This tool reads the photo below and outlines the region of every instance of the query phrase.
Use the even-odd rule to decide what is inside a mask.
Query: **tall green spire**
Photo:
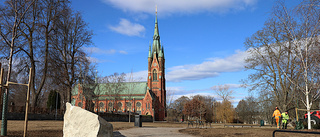
[[[157,7],[156,5],[156,10],[155,15],[156,13],[155,20],[155,27],[154,36],[159,36],[158,24],[157,15]]]
[[[159,57],[163,57],[163,55],[162,48],[161,48],[159,53]]]
[[[157,15],[157,8],[156,6],[156,10],[155,14],[156,12],[155,22],[155,26],[153,39],[152,54],[155,53],[157,53],[158,54],[160,50],[160,39],[158,26]]]
[[[152,57],[151,50],[151,45],[149,41],[149,51],[148,58],[151,58]]]

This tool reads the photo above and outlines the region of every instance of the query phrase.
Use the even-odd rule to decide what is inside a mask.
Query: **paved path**
[[[121,130],[114,132],[114,137],[196,137],[191,135],[181,133],[180,134],[178,130],[182,129],[184,128],[174,128],[156,127],[142,127],[140,128],[132,128],[124,130]]]

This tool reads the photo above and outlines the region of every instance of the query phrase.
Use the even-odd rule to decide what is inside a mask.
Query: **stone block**
[[[97,115],[93,113],[76,106],[72,106],[70,103],[66,103],[66,111],[64,117],[63,137],[113,137],[113,126],[102,118]]]

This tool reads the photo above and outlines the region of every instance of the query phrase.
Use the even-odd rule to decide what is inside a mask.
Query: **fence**
[[[63,116],[65,111],[63,109],[59,109],[56,111],[55,109],[51,110],[46,108],[35,107],[37,108],[31,107],[29,107],[28,119],[31,120],[63,120]],[[24,120],[25,118],[25,106],[22,106],[8,105],[8,112],[7,119],[10,120]],[[2,104],[0,104],[0,114],[2,114]],[[1,116],[0,118],[1,120]]]
[[[36,107],[38,108],[29,107],[28,119],[31,120],[63,120],[64,112],[66,112],[62,109],[58,109],[57,111],[57,115],[56,116],[56,111],[55,109],[51,110],[47,108],[42,108]],[[24,120],[25,116],[25,106],[22,106],[8,105],[8,120]],[[99,113],[98,115],[106,120],[106,121],[111,122],[116,122],[114,121],[121,122],[125,122],[129,121],[129,118],[128,113],[111,113],[107,112],[109,113]],[[149,115],[142,115],[142,121],[145,122],[151,122],[153,121],[153,117]],[[129,115],[131,116],[130,121],[133,122],[134,122],[134,114]],[[2,106],[0,106],[0,114],[2,114]]]
[[[111,122],[116,122],[114,121],[121,122],[127,122],[129,121],[129,117],[127,113],[116,114],[114,113],[99,113],[99,116],[106,120],[106,121]],[[142,115],[142,122],[153,122],[153,117],[150,115]],[[136,115],[132,114],[130,116],[130,121],[133,122],[134,122],[135,118],[134,116]]]
[[[301,131],[297,131],[283,130],[274,130],[273,133],[273,137],[275,137],[275,133],[277,132],[281,132],[294,133],[307,134],[316,134],[320,135],[320,132],[315,132]]]

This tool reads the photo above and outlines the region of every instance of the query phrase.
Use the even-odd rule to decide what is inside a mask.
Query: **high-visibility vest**
[[[281,115],[280,111],[278,109],[274,111],[273,116],[274,117],[280,117]]]
[[[281,114],[282,118],[282,119],[287,120],[289,119],[289,115],[284,112],[284,113]]]

